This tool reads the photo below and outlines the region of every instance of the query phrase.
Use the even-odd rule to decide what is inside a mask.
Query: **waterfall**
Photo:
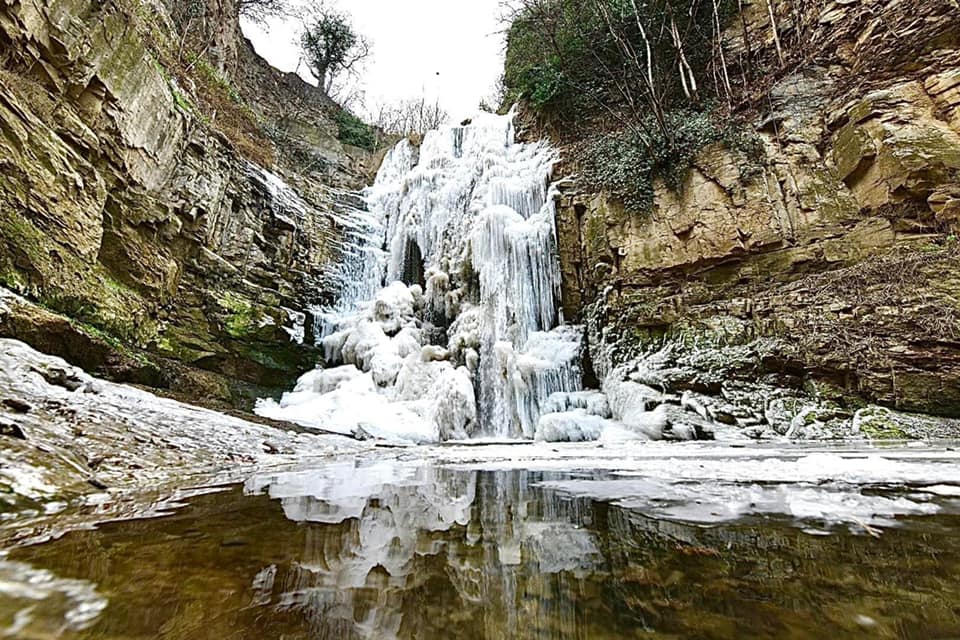
[[[365,206],[342,212],[338,221],[348,231],[343,260],[337,267],[342,284],[336,305],[315,312],[323,323],[318,332],[324,352],[322,367],[305,375],[280,402],[262,400],[256,409],[263,415],[330,431],[422,441],[478,437],[511,438],[536,436],[543,408],[554,394],[571,394],[580,391],[583,329],[563,324],[560,308],[560,276],[555,223],[556,186],[550,182],[558,153],[546,143],[516,143],[512,115],[480,114],[470,122],[429,132],[418,147],[403,139],[386,157],[373,186],[364,193]]]

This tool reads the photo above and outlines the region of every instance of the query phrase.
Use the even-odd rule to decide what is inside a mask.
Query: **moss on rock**
[[[863,435],[872,440],[903,440],[910,439],[909,435],[896,420],[892,411],[883,407],[872,406],[859,410],[855,415],[853,421],[854,431]]]

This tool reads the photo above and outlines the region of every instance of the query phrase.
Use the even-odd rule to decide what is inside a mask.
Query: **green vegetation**
[[[376,130],[348,111],[342,110],[335,115],[336,123],[338,127],[338,138],[341,142],[364,149],[371,151],[377,150],[378,142],[378,136]]]
[[[237,105],[245,105],[245,102],[239,93],[225,76],[219,72],[205,58],[198,58],[194,56],[191,62],[204,80],[212,86],[217,87]]]
[[[652,122],[653,117],[649,116],[641,121],[641,126],[613,131],[582,144],[580,148],[581,163],[583,167],[582,180],[590,187],[607,191],[619,198],[628,209],[636,211],[648,210],[652,203],[655,179],[661,178],[669,189],[676,191],[681,189],[696,156],[706,146],[717,143],[741,152],[745,159],[745,174],[753,169],[762,158],[763,151],[757,138],[742,134],[732,126],[721,128],[707,112],[676,110],[664,114],[672,135],[668,137]]]
[[[862,434],[873,440],[903,440],[910,439],[909,435],[897,422],[892,412],[888,409],[874,406],[858,411],[856,422]]]
[[[608,191],[633,211],[650,208],[656,178],[675,190],[681,187],[696,155],[707,145],[718,143],[741,152],[750,168],[763,156],[760,142],[719,121],[731,119],[722,108],[731,102],[732,88],[725,69],[716,64],[721,34],[738,6],[734,0],[703,2],[692,0],[522,0],[509,29],[505,77],[506,101],[523,100],[540,120],[574,141],[583,180],[592,188]]]
[[[350,74],[369,57],[371,50],[369,41],[355,30],[348,15],[322,6],[313,12],[300,36],[300,43],[306,64],[326,92],[330,94],[336,79],[344,74]]]
[[[22,292],[26,285],[26,284],[22,276],[16,271],[12,269],[0,268],[0,285],[15,292]]]
[[[233,292],[226,292],[217,299],[218,304],[228,312],[224,327],[228,335],[234,338],[243,338],[254,332],[258,327],[256,316],[253,306],[247,299]]]
[[[656,0],[641,2],[633,0],[523,0],[510,25],[504,82],[508,100],[526,100],[538,113],[572,123],[582,119],[585,111],[626,125],[644,113],[652,112],[669,137],[667,123],[661,121],[661,114],[672,109],[699,105],[712,93],[725,98],[728,82],[714,83],[710,66],[720,34],[737,7],[736,1]]]

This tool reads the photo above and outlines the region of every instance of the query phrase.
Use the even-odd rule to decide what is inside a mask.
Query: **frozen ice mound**
[[[583,409],[573,409],[575,410],[559,413],[551,413],[541,416],[538,422],[534,438],[539,441],[556,442],[585,442],[599,440],[607,429],[623,429],[620,424],[599,416],[592,415]]]
[[[466,125],[445,127],[427,134],[418,149],[403,140],[387,156],[373,186],[365,194],[369,216],[378,222],[364,227],[382,230],[382,237],[368,236],[368,247],[354,247],[352,263],[342,269],[368,284],[345,288],[357,297],[338,301],[339,313],[319,313],[325,366],[339,368],[330,377],[312,372],[278,402],[262,401],[257,409],[262,415],[294,421],[307,427],[395,439],[422,441],[471,437],[534,437],[543,408],[552,394],[581,391],[583,329],[562,325],[559,309],[560,279],[555,223],[557,188],[550,181],[557,154],[549,145],[516,143],[512,115],[479,114]],[[341,366],[354,366],[359,376],[339,370]]]

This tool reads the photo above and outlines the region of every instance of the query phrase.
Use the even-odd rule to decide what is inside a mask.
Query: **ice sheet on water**
[[[925,460],[897,459],[880,455],[813,453],[796,457],[766,455],[744,459],[655,457],[637,461],[636,468],[620,470],[617,478],[598,480],[569,480],[546,483],[545,487],[577,496],[610,501],[655,517],[715,525],[752,516],[778,515],[829,526],[843,524],[862,531],[863,525],[896,526],[900,517],[960,511],[960,504],[941,498],[957,488],[946,483],[960,481],[960,469],[954,460],[929,459]],[[910,484],[945,483],[910,491]],[[908,485],[906,492],[898,485]]]
[[[914,515],[931,515],[941,511],[942,506],[930,501],[903,496],[881,495],[840,484],[832,485],[787,484],[770,485],[756,483],[708,482],[686,483],[659,478],[636,478],[612,480],[574,480],[545,483],[544,487],[575,496],[609,501],[626,508],[638,510],[652,517],[704,524],[718,524],[742,519],[751,516],[781,516],[828,525],[846,524],[856,528],[865,525],[896,526],[898,517]]]
[[[923,487],[921,491],[942,496],[960,497],[960,486],[946,485],[934,485],[936,486]]]

